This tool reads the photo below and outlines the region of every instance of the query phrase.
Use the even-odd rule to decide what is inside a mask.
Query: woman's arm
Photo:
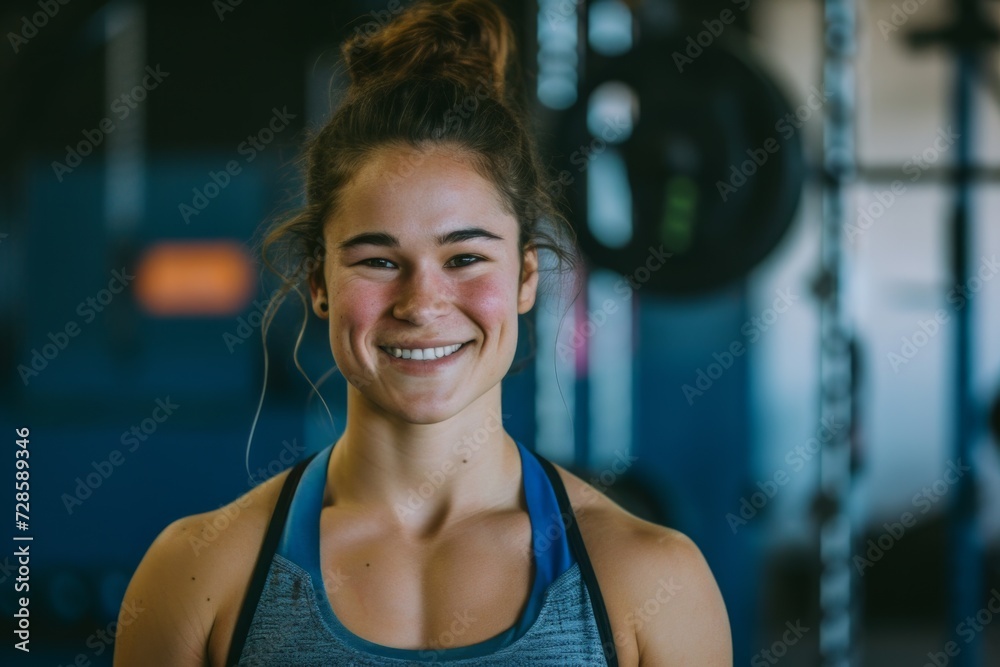
[[[637,626],[636,636],[639,650],[639,667],[660,667],[696,665],[706,667],[732,667],[733,661],[730,624],[722,596],[708,565],[698,547],[682,533],[665,528],[643,539],[635,565],[643,575],[634,579],[639,585],[633,586],[633,608],[645,610],[645,622]]]
[[[196,554],[189,536],[197,535],[196,517],[185,517],[174,522],[164,529],[149,548],[127,588],[119,616],[113,663],[115,667],[153,666],[202,667],[207,664],[207,640],[213,624],[215,605],[211,600],[213,588],[209,572],[211,556]]]

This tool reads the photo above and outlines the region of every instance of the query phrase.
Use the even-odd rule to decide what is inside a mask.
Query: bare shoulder
[[[565,485],[604,598],[622,665],[692,665],[732,666],[731,633],[727,611],[716,581],[701,551],[693,541],[681,532],[646,521],[629,513],[582,479],[557,466]]]
[[[283,481],[288,475],[284,472],[261,484],[226,505],[215,510],[179,518],[164,528],[151,544],[135,572],[126,591],[119,616],[119,632],[116,640],[114,662],[116,667],[128,665],[191,665],[222,664],[235,618],[249,579]],[[229,632],[223,643],[221,633],[228,626]]]

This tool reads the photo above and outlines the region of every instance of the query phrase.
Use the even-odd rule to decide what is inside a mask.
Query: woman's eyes
[[[466,254],[455,256],[444,265],[448,268],[460,268],[474,264],[484,260],[481,256]],[[370,258],[361,261],[360,264],[374,268],[392,268],[396,266],[394,263],[383,258]]]
[[[469,266],[469,265],[483,261],[483,258],[475,255],[465,254],[467,255],[460,255],[455,257],[449,263],[460,260],[463,260],[457,267],[455,268],[459,268],[463,266]],[[474,260],[470,262],[463,261],[466,260]]]
[[[369,259],[362,260],[359,264],[375,268],[386,268],[383,264],[392,264],[389,261],[381,258],[371,258]],[[376,263],[384,263],[382,264],[376,265]]]

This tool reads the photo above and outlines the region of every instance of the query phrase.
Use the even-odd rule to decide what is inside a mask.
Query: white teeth
[[[432,360],[448,356],[458,350],[463,344],[455,344],[448,346],[423,349],[406,349],[390,347],[383,348],[390,354],[398,358],[421,360]]]

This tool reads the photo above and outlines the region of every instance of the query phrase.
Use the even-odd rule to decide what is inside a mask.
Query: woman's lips
[[[392,346],[379,346],[386,352],[397,358],[432,361],[440,358],[444,358],[453,354],[459,350],[463,343],[443,343],[438,345],[431,344],[418,346],[409,345],[396,347]]]
[[[458,349],[445,356],[432,359],[421,359],[398,357],[393,353],[389,351],[392,348],[382,347],[378,348],[388,359],[390,365],[396,366],[402,368],[411,373],[425,371],[430,372],[452,364],[458,357],[463,356],[465,351],[469,346],[469,342],[460,344]]]

